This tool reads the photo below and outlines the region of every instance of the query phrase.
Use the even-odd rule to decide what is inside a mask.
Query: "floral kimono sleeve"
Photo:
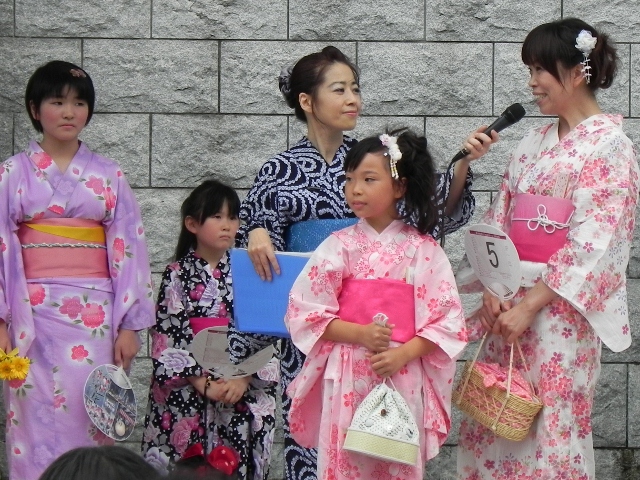
[[[416,328],[416,335],[429,340],[439,346],[439,351],[431,355],[434,365],[448,364],[460,354],[465,347],[467,338],[462,307],[451,266],[443,250],[432,240],[428,240],[418,251],[418,261],[416,265],[414,277],[414,293]]]
[[[203,370],[188,350],[188,346],[192,343],[193,339],[189,325],[188,306],[186,301],[180,276],[180,264],[174,263],[165,270],[159,290],[156,317],[156,325],[150,331],[152,342],[153,375],[162,386],[175,377],[184,378],[203,375]]]
[[[113,207],[105,222],[106,239],[110,270],[114,294],[114,326],[130,330],[140,330],[150,327],[154,324],[154,308],[152,295],[150,267],[139,206],[131,189],[122,172],[118,168],[112,191],[108,186],[104,191],[107,213]]]
[[[575,209],[570,230],[565,245],[551,257],[543,274],[543,281],[585,315],[591,311],[598,311],[603,301],[625,282],[625,270],[628,262],[635,221],[635,211],[638,199],[638,167],[631,142],[621,134],[612,131],[606,140],[600,139],[601,145],[586,161],[572,196]]]
[[[339,309],[338,298],[342,288],[342,282],[345,265],[343,259],[346,254],[339,239],[332,235],[317,248],[296,280],[289,295],[289,303],[285,319],[285,323],[290,333],[293,342],[305,355],[309,354],[323,334],[328,324],[337,317],[336,313]]]
[[[11,192],[9,181],[10,170],[13,168],[12,162],[8,161],[0,164],[0,204],[3,210],[0,213],[0,320],[7,322],[9,321],[9,302],[7,296],[7,262],[5,259],[8,255],[10,240],[13,234],[10,226],[11,222],[10,220],[11,216],[9,210],[12,203],[11,198],[15,196],[15,192]]]
[[[251,189],[242,203],[240,213],[240,219],[243,223],[239,230],[236,238],[238,246],[246,247],[248,243],[248,236],[250,231],[256,228],[263,228],[268,231],[274,246],[275,250],[282,251],[286,249],[284,238],[284,228],[281,221],[277,200],[278,196],[278,185],[275,173],[283,168],[276,159],[271,159],[264,164],[258,174]]]

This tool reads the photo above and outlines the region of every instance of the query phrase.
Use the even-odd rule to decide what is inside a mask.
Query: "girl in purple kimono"
[[[317,448],[317,478],[325,480],[378,479],[423,480],[425,462],[437,454],[451,427],[450,402],[456,357],[466,345],[464,319],[452,269],[443,250],[429,234],[438,218],[436,203],[432,201],[435,171],[424,139],[407,132],[397,137],[386,135],[364,139],[351,149],[345,159],[346,182],[345,195],[349,206],[360,219],[356,225],[332,233],[316,250],[292,287],[286,321],[293,343],[307,356],[302,369],[286,391],[292,400],[289,415],[290,432],[301,447]],[[410,407],[419,428],[419,453],[415,466],[371,458],[343,449],[346,433],[356,410],[366,395],[387,376],[391,379]],[[384,326],[375,321],[381,313],[389,319]],[[396,205],[403,199],[406,213],[400,215]],[[411,218],[418,227],[405,224]]]
[[[77,138],[92,116],[95,96],[92,81],[85,71],[70,62],[53,61],[37,69],[28,82],[25,98],[27,111],[36,130],[42,133],[42,142],[32,141],[24,152],[10,158],[0,166],[0,347],[6,351],[14,347],[33,360],[27,379],[4,383],[4,396],[7,413],[6,443],[11,480],[35,480],[52,461],[72,448],[112,443],[90,421],[83,404],[83,391],[86,378],[97,365],[114,363],[128,369],[140,346],[138,331],[154,324],[150,270],[139,208],[133,193],[117,163],[92,152]]]

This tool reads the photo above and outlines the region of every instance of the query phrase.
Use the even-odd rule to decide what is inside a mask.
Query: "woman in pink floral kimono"
[[[76,447],[112,443],[93,426],[84,408],[83,391],[86,378],[97,365],[114,362],[128,369],[140,345],[137,331],[155,324],[149,265],[139,208],[133,193],[117,163],[91,152],[77,137],[92,116],[95,96],[92,81],[85,71],[70,62],[53,61],[39,68],[30,78],[26,91],[26,107],[35,128],[44,135],[41,142],[32,141],[24,152],[10,158],[0,166],[0,348],[7,350],[14,347],[33,360],[27,379],[7,382],[4,386],[4,397],[7,410],[7,453],[11,480],[35,480],[49,464],[63,453]]]
[[[595,479],[591,418],[595,387],[599,376],[602,342],[615,352],[625,350],[631,343],[628,318],[625,271],[629,258],[639,186],[639,170],[632,144],[622,130],[620,116],[602,114],[594,95],[596,89],[610,87],[615,73],[617,57],[609,38],[579,19],[565,19],[536,27],[526,38],[522,48],[522,61],[530,68],[530,86],[542,114],[559,116],[556,122],[530,131],[518,146],[507,169],[500,192],[482,222],[498,227],[510,236],[519,252],[523,274],[522,287],[512,302],[501,303],[485,291],[482,307],[467,321],[471,338],[478,338],[486,331],[492,332],[479,357],[484,361],[509,364],[509,345],[517,339],[521,345],[543,407],[525,440],[517,443],[497,437],[488,429],[466,417],[461,424],[458,453],[458,478],[464,480],[497,479]],[[463,291],[481,291],[465,260],[457,276]]]
[[[449,431],[451,389],[456,357],[466,345],[466,335],[461,307],[451,267],[443,251],[428,233],[437,220],[436,205],[432,202],[434,169],[424,140],[406,131],[398,137],[386,135],[364,139],[351,149],[345,159],[347,202],[360,220],[357,224],[334,233],[318,247],[292,288],[286,319],[293,343],[307,356],[302,370],[286,391],[293,400],[289,416],[291,433],[301,446],[318,448],[318,479],[371,479],[422,480],[425,462],[437,454]],[[407,465],[373,458],[343,449],[346,433],[356,410],[366,395],[388,376],[410,407],[419,429],[419,451],[416,465]],[[397,210],[397,201],[404,199],[407,212],[401,220]],[[388,316],[386,327],[373,321],[380,313]],[[417,229],[403,222],[410,218],[417,222]]]

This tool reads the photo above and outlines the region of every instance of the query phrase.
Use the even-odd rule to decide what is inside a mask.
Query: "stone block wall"
[[[213,175],[246,192],[262,162],[298,139],[304,130],[279,95],[276,78],[282,66],[326,45],[335,44],[356,61],[362,73],[363,116],[353,134],[357,138],[380,131],[383,127],[405,125],[427,134],[433,154],[443,165],[458,149],[466,134],[481,124],[487,124],[512,102],[528,102],[527,71],[519,59],[519,48],[527,32],[538,24],[565,16],[578,16],[610,34],[618,44],[622,70],[613,87],[599,96],[604,110],[626,116],[625,128],[633,141],[640,142],[640,7],[636,0],[539,0],[533,3],[510,0],[397,0],[391,3],[374,0],[109,0],[0,0],[0,158],[19,152],[35,134],[24,111],[22,98],[28,77],[38,65],[56,58],[78,63],[92,75],[97,91],[96,115],[82,136],[91,148],[120,162],[142,206],[155,281],[170,259],[178,229],[180,204],[191,188]],[[640,479],[640,344],[636,341],[630,349],[616,355],[605,348],[594,416],[594,428],[598,479]],[[502,133],[502,140],[487,156],[473,165],[479,214],[486,209],[498,184],[509,153],[526,129],[547,121],[530,107],[524,120]],[[460,419],[457,412],[455,427],[441,455],[427,465],[425,479],[455,479],[456,429]],[[640,238],[636,235],[628,274],[633,332],[640,332]],[[132,373],[140,403],[139,416],[143,418],[151,363],[146,342]],[[281,439],[279,435],[272,463],[271,479],[282,478]],[[462,254],[460,233],[450,237],[446,248],[454,264]],[[140,427],[127,445],[137,450],[142,433]]]

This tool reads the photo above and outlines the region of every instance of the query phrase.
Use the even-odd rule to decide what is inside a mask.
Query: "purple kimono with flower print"
[[[90,421],[83,404],[84,381],[96,366],[114,362],[114,342],[120,329],[139,330],[149,327],[154,323],[150,270],[139,208],[134,195],[117,163],[93,153],[82,143],[64,174],[36,142],[31,142],[26,151],[10,158],[0,166],[0,317],[8,323],[12,344],[33,360],[27,379],[7,382],[4,386],[5,406],[7,410],[7,451],[11,480],[35,480],[50,463],[63,453],[73,448],[111,443]],[[21,222],[56,218],[81,218],[100,222],[105,230],[110,278],[47,277],[26,280],[20,244],[16,232]]]
[[[458,478],[464,480],[497,479],[596,479],[591,418],[595,389],[599,374],[602,342],[615,352],[625,350],[631,343],[628,314],[625,270],[627,266],[633,234],[639,186],[639,172],[633,145],[621,129],[621,117],[599,114],[586,119],[559,140],[557,123],[530,131],[517,148],[506,171],[499,194],[482,221],[497,227],[509,234],[514,217],[514,197],[524,193],[570,199],[575,209],[570,221],[566,243],[544,263],[521,261],[522,287],[512,301],[518,304],[536,282],[542,281],[559,295],[538,312],[534,321],[518,338],[543,407],[524,441],[514,442],[497,437],[488,429],[466,416],[461,423],[458,452]],[[510,349],[499,336],[490,336],[479,356],[480,361],[508,365]],[[457,275],[462,291],[478,291],[480,287],[465,259]],[[471,338],[476,339],[483,333],[478,317],[473,315],[467,320]]]

